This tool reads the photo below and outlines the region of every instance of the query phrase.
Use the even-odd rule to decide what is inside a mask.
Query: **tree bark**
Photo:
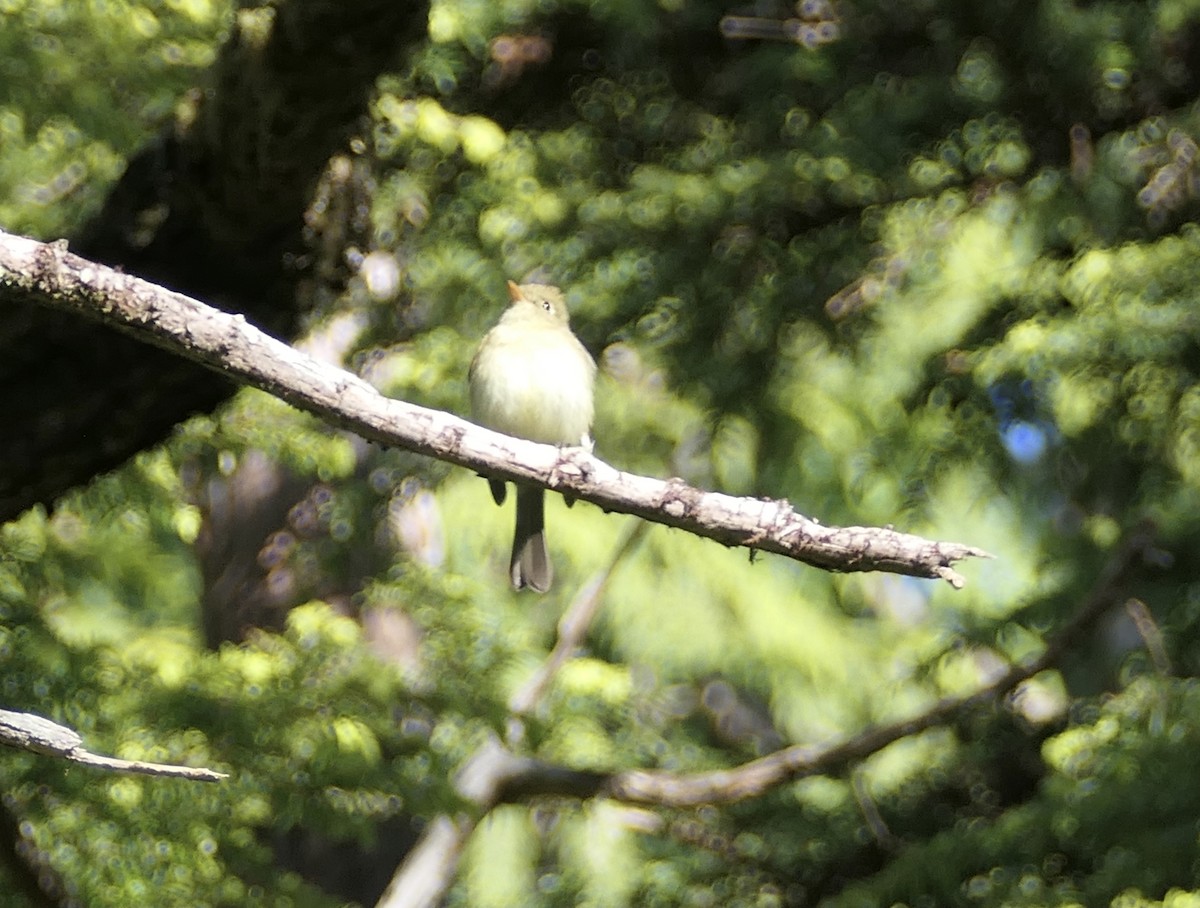
[[[358,127],[377,76],[400,60],[405,47],[425,33],[428,4],[377,0],[290,0],[242,9],[210,75],[210,88],[193,91],[178,122],[132,159],[101,211],[72,238],[72,247],[86,256],[239,313],[272,334],[289,337],[314,294],[313,261],[305,240],[307,206],[330,158]],[[234,385],[194,365],[75,316],[4,298],[0,307],[0,407],[5,415],[0,442],[0,520],[7,519],[125,461],[130,455],[161,440],[177,422],[193,413],[210,409],[232,392]]]

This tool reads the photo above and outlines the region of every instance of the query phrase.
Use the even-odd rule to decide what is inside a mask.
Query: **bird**
[[[540,443],[591,448],[596,365],[591,355],[570,329],[568,308],[560,288],[542,283],[517,284],[507,281],[510,303],[498,322],[483,338],[470,364],[468,379],[473,419],[487,428]],[[528,588],[543,593],[551,588],[553,572],[545,540],[544,488],[516,483],[516,521],[510,564],[510,580],[515,590]],[[492,496],[497,504],[502,504],[507,493],[504,481],[488,478]]]

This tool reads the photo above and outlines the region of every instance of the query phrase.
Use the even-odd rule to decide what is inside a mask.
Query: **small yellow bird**
[[[590,435],[594,412],[595,361],[569,328],[569,314],[561,290],[545,284],[517,284],[509,280],[510,305],[498,322],[484,337],[470,365],[469,382],[472,410],[475,421],[499,432],[546,444],[592,447]],[[510,566],[511,583],[516,590],[528,587],[543,593],[551,587],[553,573],[546,546],[544,526],[544,488],[517,484],[516,524]],[[492,495],[498,505],[505,499],[505,483],[489,479]]]

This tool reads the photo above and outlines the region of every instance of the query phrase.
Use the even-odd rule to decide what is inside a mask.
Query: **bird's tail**
[[[518,485],[516,493],[516,522],[510,568],[512,586],[518,590],[528,587],[538,592],[546,592],[551,586],[553,574],[545,539],[544,512],[544,490],[539,487],[526,487]]]

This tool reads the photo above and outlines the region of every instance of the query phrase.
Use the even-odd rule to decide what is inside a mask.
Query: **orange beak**
[[[523,295],[519,286],[511,280],[506,282],[511,301],[517,301],[523,299]]]

